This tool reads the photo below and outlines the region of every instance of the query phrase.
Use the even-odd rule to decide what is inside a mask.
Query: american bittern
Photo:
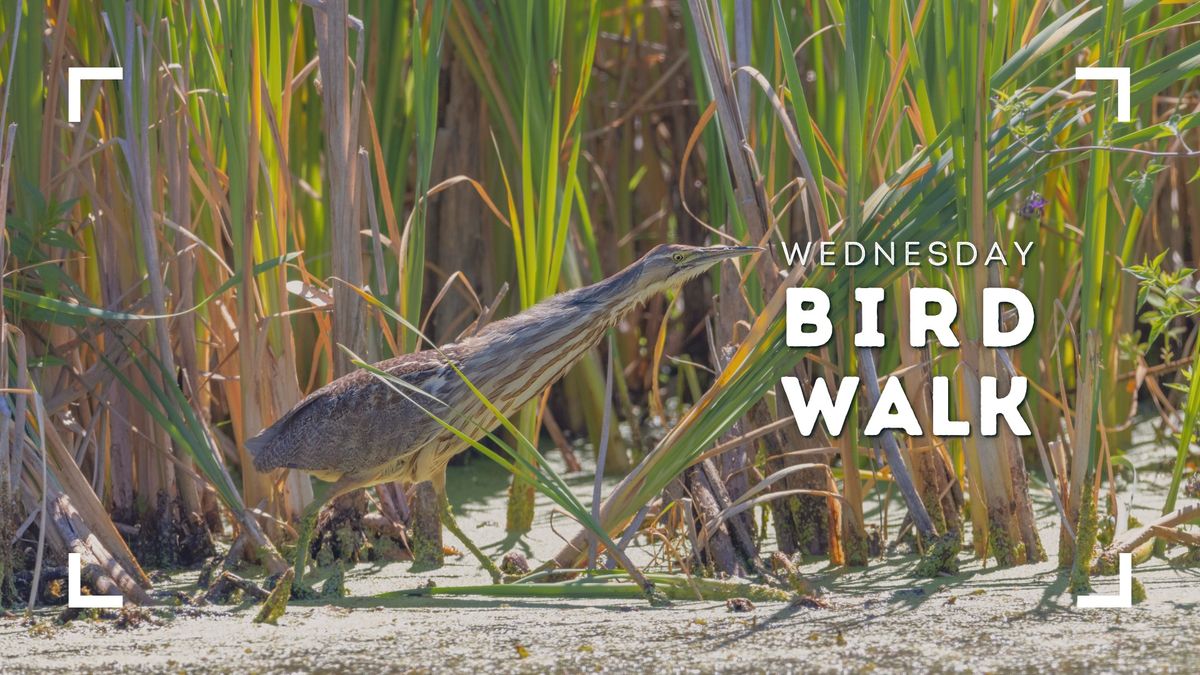
[[[445,494],[445,470],[449,459],[468,445],[430,415],[431,411],[461,431],[481,435],[499,422],[462,380],[466,378],[507,417],[550,386],[591,349],[626,312],[659,292],[678,287],[720,261],[763,250],[755,247],[659,245],[629,267],[597,284],[556,295],[514,316],[488,325],[479,334],[435,350],[426,350],[383,361],[375,366],[428,395],[421,405],[366,370],[357,370],[319,389],[246,444],[259,472],[283,467],[303,470],[330,484],[324,485],[302,515],[295,559],[295,583],[299,586],[306,565],[311,534],[322,505],[353,490],[396,480],[412,483],[432,481],[438,496],[442,523],[466,546],[498,583],[499,569],[462,532],[455,521]],[[461,370],[462,376],[445,362],[448,357]]]

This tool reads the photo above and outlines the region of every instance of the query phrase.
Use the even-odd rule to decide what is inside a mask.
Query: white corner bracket
[[[1132,608],[1132,580],[1131,569],[1132,565],[1130,553],[1119,553],[1119,592],[1115,595],[1082,595],[1077,598],[1077,607],[1082,608]]]
[[[1083,81],[1094,80],[1107,80],[1116,82],[1117,94],[1117,122],[1128,122],[1132,121],[1130,109],[1130,69],[1126,67],[1078,67],[1075,71],[1075,79]]]
[[[89,595],[85,596],[81,594],[81,559],[79,553],[68,553],[68,607],[84,609],[120,609],[123,605],[123,595]]]
[[[124,72],[122,67],[69,67],[68,72],[68,122],[75,124],[82,121],[81,104],[81,82],[86,81],[106,80],[115,81],[120,81],[124,79]]]

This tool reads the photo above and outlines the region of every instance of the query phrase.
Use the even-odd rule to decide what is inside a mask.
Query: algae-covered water
[[[1011,569],[987,568],[963,554],[960,575],[930,581],[910,577],[916,558],[894,554],[862,571],[843,571],[818,560],[802,567],[803,576],[824,603],[760,603],[750,612],[733,613],[721,602],[676,602],[668,607],[651,607],[645,601],[565,600],[501,600],[477,597],[370,599],[371,594],[417,587],[431,580],[440,585],[488,583],[470,558],[450,558],[444,568],[416,573],[408,562],[358,565],[347,572],[348,597],[339,601],[292,602],[277,626],[254,624],[255,606],[152,609],[150,622],[122,630],[111,620],[77,620],[65,625],[53,624],[59,609],[38,610],[33,624],[19,616],[0,618],[0,671],[291,672],[374,672],[453,671],[479,672],[586,671],[1022,672],[1029,671],[1088,672],[1104,671],[1195,672],[1200,669],[1200,568],[1176,567],[1157,559],[1134,569],[1147,591],[1147,601],[1130,609],[1077,610],[1054,560],[1058,530],[1053,508],[1043,501],[1039,508],[1048,562]],[[484,461],[467,468],[453,468],[449,488],[464,527],[493,555],[517,549],[534,561],[545,559],[574,531],[571,522],[540,501],[534,531],[518,542],[503,533],[505,477]],[[1143,471],[1134,513],[1146,520],[1160,502],[1153,478]],[[189,589],[197,574],[184,572],[161,581],[157,587]],[[1116,578],[1096,579],[1097,592],[1116,593]],[[590,494],[590,482],[583,475],[571,481],[581,495]],[[897,508],[888,520],[898,525]]]

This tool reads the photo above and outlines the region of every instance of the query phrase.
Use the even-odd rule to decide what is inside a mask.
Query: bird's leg
[[[441,522],[454,536],[460,540],[490,575],[494,584],[498,584],[502,582],[503,575],[493,561],[467,537],[458,524],[447,496],[445,484],[445,473],[444,468],[439,477],[435,478],[432,482],[439,501]]]
[[[300,518],[296,548],[294,556],[294,569],[293,594],[299,596],[303,596],[307,587],[303,586],[302,582],[309,556],[309,551],[312,537],[320,511],[333,497],[345,491],[335,489],[340,483],[333,484],[318,481],[314,484],[313,499],[305,508]]]

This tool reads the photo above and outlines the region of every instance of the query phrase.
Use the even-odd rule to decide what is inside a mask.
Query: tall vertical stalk
[[[1105,324],[1112,308],[1101,305],[1105,286],[1104,271],[1109,264],[1109,194],[1111,160],[1108,151],[1096,150],[1089,153],[1090,167],[1081,210],[1083,231],[1079,332],[1081,361],[1079,365],[1080,391],[1076,404],[1070,489],[1067,501],[1068,518],[1075,523],[1076,535],[1074,542],[1063,536],[1060,548],[1060,566],[1073,565],[1069,589],[1076,594],[1090,591],[1089,575],[1097,533],[1097,474],[1101,453],[1100,429],[1104,425],[1102,395],[1113,390],[1115,374],[1102,372],[1100,365],[1111,341]],[[1122,27],[1123,3],[1109,3],[1105,9],[1099,49],[1101,63],[1114,63],[1119,52]],[[1092,112],[1092,137],[1100,145],[1112,124],[1110,100],[1116,94],[1115,83],[1100,83]]]

